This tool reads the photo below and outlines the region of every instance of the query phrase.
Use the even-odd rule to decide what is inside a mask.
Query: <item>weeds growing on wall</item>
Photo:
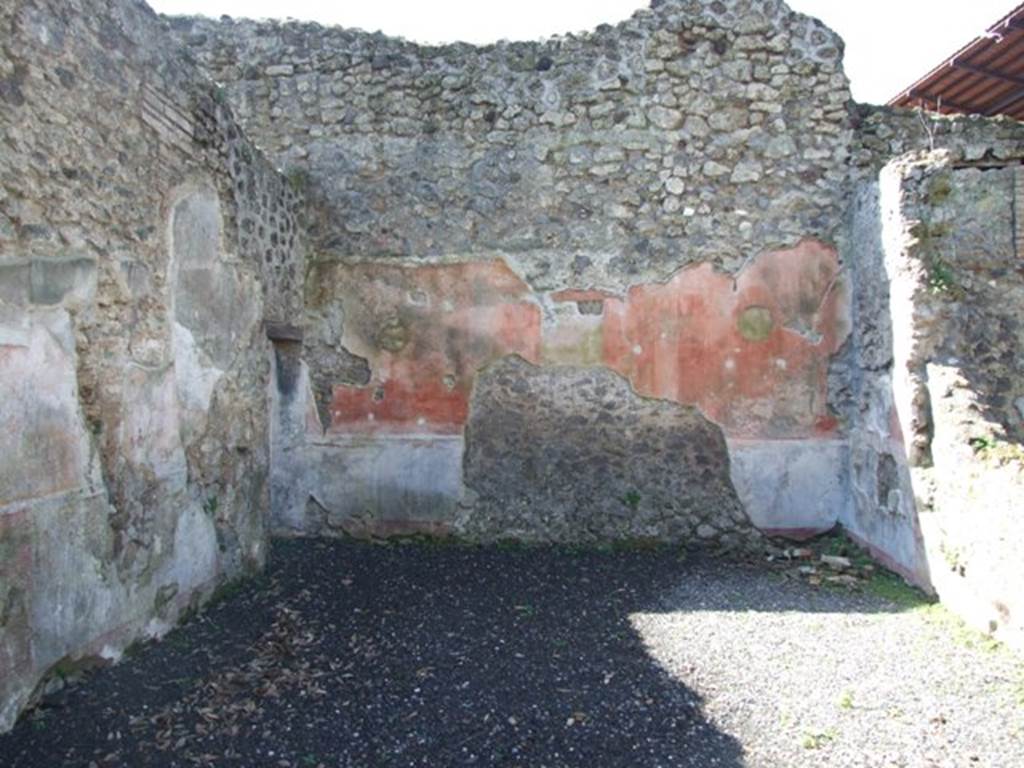
[[[1024,447],[1017,443],[992,435],[983,435],[970,438],[969,443],[976,456],[985,461],[1000,466],[1004,466],[1016,463],[1024,468]]]

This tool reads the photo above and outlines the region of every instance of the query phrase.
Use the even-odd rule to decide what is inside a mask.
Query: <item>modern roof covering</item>
[[[1002,114],[1024,121],[1024,4],[1021,4],[981,35],[890,101],[891,106],[918,107],[946,114],[963,113],[991,116]]]

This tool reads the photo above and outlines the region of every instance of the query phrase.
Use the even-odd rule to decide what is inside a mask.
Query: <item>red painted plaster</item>
[[[765,527],[759,529],[764,535],[773,538],[784,538],[789,540],[801,542],[808,541],[824,534],[831,530],[835,526],[820,526],[816,527],[803,527],[789,528]]]
[[[815,241],[805,241],[792,249],[762,254],[735,278],[704,264],[682,270],[665,284],[635,286],[623,300],[610,299],[605,302],[604,363],[628,377],[639,393],[695,405],[733,437],[784,438],[826,436],[838,426],[826,407],[828,362],[848,333],[846,290],[834,249]],[[744,311],[755,306],[769,311],[773,325],[765,338],[752,341],[739,332],[739,320]]]
[[[512,352],[534,362],[604,364],[625,375],[640,394],[696,405],[732,437],[791,438],[832,435],[838,424],[827,408],[828,361],[848,335],[848,289],[833,248],[809,239],[791,249],[760,254],[734,278],[705,264],[682,270],[666,283],[634,286],[623,298],[601,291],[569,289],[552,293],[554,302],[603,300],[604,315],[562,319],[542,332],[540,311],[527,286],[501,261],[415,266],[379,264],[340,265],[332,274],[338,285],[326,293],[343,298],[345,347],[369,360],[373,380],[366,386],[336,386],[330,408],[332,432],[459,433],[467,418],[468,400],[477,369]],[[740,330],[740,319],[751,306],[771,318],[770,327],[758,338],[747,338]]]
[[[366,387],[338,385],[334,390],[330,410],[332,431],[446,433],[460,433],[468,414],[468,399],[477,370],[490,362],[513,352],[535,362],[539,359],[540,335],[540,309],[530,299],[530,289],[501,261],[490,261],[445,265],[401,266],[365,264],[346,266],[334,276],[343,281],[341,293],[345,318],[344,344],[351,352],[368,358],[372,379]]]

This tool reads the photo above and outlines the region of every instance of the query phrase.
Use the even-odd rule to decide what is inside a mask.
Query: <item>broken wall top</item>
[[[535,287],[572,286],[618,290],[641,279],[666,279],[684,264],[707,261],[734,272],[757,251],[793,245],[807,235],[830,240],[841,213],[845,158],[849,147],[848,84],[841,68],[842,41],[818,21],[789,11],[783,3],[769,2],[665,2],[589,34],[529,43],[427,47],[372,34],[312,24],[192,19],[172,19],[172,28],[225,88],[249,134],[305,185],[311,205],[311,232],[316,260],[419,257],[438,261],[486,255],[504,258]]]

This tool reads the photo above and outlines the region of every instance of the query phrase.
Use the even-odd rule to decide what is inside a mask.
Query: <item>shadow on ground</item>
[[[779,577],[761,574],[761,586],[751,595],[751,566],[683,557],[676,551],[580,552],[550,549],[489,549],[420,545],[377,545],[306,540],[276,542],[267,576],[249,584],[161,642],[138,650],[126,663],[103,670],[53,696],[0,741],[0,764],[7,766],[321,766],[743,766],[740,743],[705,719],[700,698],[658,666],[631,625],[630,615],[662,610],[671,594],[671,610],[816,610],[805,590],[790,589]],[[715,590],[689,589],[683,606],[678,585],[706,579],[716,584]],[[850,610],[879,610],[879,600],[868,600]]]

